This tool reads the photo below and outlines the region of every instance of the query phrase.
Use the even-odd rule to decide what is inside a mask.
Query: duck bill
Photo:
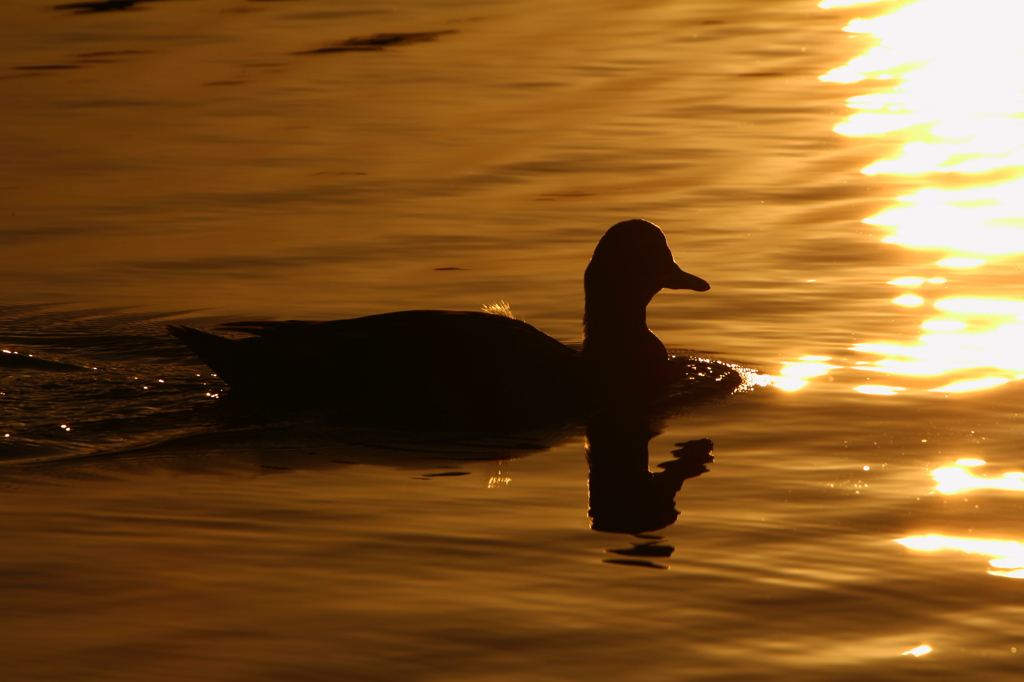
[[[710,284],[701,278],[681,270],[677,265],[673,263],[671,268],[666,275],[662,288],[675,289],[686,289],[698,291],[706,291],[710,289]]]

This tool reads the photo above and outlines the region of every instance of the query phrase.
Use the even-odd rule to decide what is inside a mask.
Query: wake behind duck
[[[483,312],[414,310],[332,321],[254,321],[223,324],[222,329],[248,333],[248,338],[232,339],[179,325],[167,328],[229,385],[237,396],[279,404],[329,406],[354,419],[414,426],[472,426],[478,428],[550,422],[587,415],[602,409],[652,405],[669,400],[691,400],[701,394],[727,395],[743,382],[729,365],[704,360],[671,358],[660,340],[646,326],[646,306],[661,288],[708,291],[709,283],[678,268],[661,229],[645,220],[630,220],[613,225],[600,240],[584,275],[585,307],[583,349],[569,347],[519,319]]]

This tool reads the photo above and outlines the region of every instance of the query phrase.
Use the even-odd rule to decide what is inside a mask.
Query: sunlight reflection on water
[[[969,5],[953,0],[920,0],[896,5],[879,17],[853,19],[845,29],[849,33],[874,36],[875,44],[867,52],[820,77],[823,81],[847,84],[863,82],[872,91],[847,98],[847,106],[856,111],[835,127],[835,132],[850,137],[884,136],[903,145],[897,157],[878,160],[861,170],[866,175],[919,176],[922,187],[911,194],[894,198],[897,204],[862,221],[886,229],[883,243],[947,252],[936,266],[961,269],[979,268],[988,262],[979,256],[999,258],[1024,253],[1024,178],[1007,178],[1007,173],[1020,174],[1024,158],[1024,48],[1015,37],[1020,8],[1016,0],[987,0]],[[963,283],[940,277],[904,276],[888,282],[894,286],[923,288],[895,296],[890,303],[922,314],[921,335],[912,343],[869,342],[853,344],[849,350],[881,356],[878,360],[857,363],[852,369],[906,377],[928,378],[910,387],[871,385],[852,388],[863,394],[896,395],[904,391],[959,393],[992,388],[1024,377],[1024,363],[1018,351],[1024,341],[1024,300],[983,296],[944,296],[946,291]],[[804,387],[807,379],[841,367],[832,365],[825,369],[816,360],[785,364],[776,386],[789,391]],[[825,0],[822,9],[872,3],[861,0]]]
[[[988,573],[998,577],[1024,578],[1024,545],[1016,541],[957,537],[934,534],[911,536],[894,540],[907,548],[918,551],[956,550],[968,553],[986,555],[995,557],[988,562],[992,568]],[[1005,472],[1001,477],[987,477],[974,474],[969,469],[985,466],[986,461],[975,458],[963,458],[956,461],[956,466],[944,466],[931,471],[935,482],[935,490],[943,495],[949,495],[981,490],[1024,491],[1024,472],[1016,471]]]
[[[970,538],[951,537],[940,535],[928,535],[924,536],[912,536],[894,541],[912,550],[929,551],[952,549],[974,554],[981,554],[995,557],[988,562],[995,570],[988,570],[989,574],[1001,577],[1024,578],[1024,545],[1018,542],[995,540],[981,540]]]
[[[929,645],[922,645],[907,651],[902,654],[905,655],[912,655],[916,657],[929,653],[933,650]]]

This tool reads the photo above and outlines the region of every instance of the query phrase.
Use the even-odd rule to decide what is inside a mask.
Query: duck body
[[[587,374],[581,352],[563,344],[521,320],[483,312],[412,310],[348,319],[319,322],[298,321],[229,323],[222,328],[251,334],[248,338],[230,339],[185,327],[169,329],[237,392],[292,404],[330,404],[371,421],[395,419],[404,423],[477,423],[490,426],[508,419],[533,422],[544,415],[565,416],[584,399]]]
[[[228,323],[221,328],[250,335],[244,339],[227,338],[179,325],[168,328],[238,394],[289,404],[331,405],[358,419],[401,423],[419,427],[426,425],[492,427],[504,424],[537,423],[581,415],[615,402],[640,403],[654,399],[680,377],[661,342],[646,326],[646,305],[661,288],[707,290],[710,285],[676,266],[661,229],[646,221],[630,220],[611,227],[600,241],[585,275],[586,305],[583,349],[569,347],[519,319],[483,312],[413,310],[332,321],[263,321]]]

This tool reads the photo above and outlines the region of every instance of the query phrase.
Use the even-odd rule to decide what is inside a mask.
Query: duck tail
[[[215,335],[182,325],[167,325],[166,330],[178,339],[215,372],[221,378],[232,387],[236,387],[240,378],[245,376],[243,369],[248,350],[241,341]]]

